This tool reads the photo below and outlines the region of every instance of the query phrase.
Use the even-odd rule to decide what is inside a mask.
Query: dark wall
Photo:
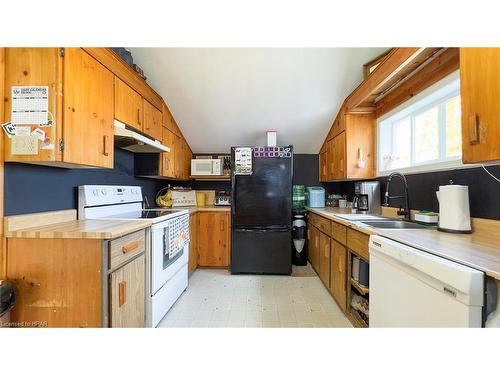
[[[407,175],[409,197],[411,209],[436,211],[440,211],[435,192],[439,190],[439,186],[449,184],[450,179],[454,184],[465,185],[469,186],[469,193],[470,211],[472,217],[492,219],[500,220],[500,184],[492,178],[480,167],[475,168],[457,169],[446,171],[424,173]],[[350,181],[335,183],[327,183],[323,184],[328,193],[335,193],[348,194],[350,200],[352,199],[354,188],[354,182]],[[391,184],[391,195],[402,195],[402,184],[396,177]],[[385,192],[388,177],[381,177],[377,179],[381,184],[381,195]],[[488,169],[491,173],[500,178],[500,166],[489,166]],[[391,206],[396,207],[405,203],[395,200],[391,202]]]
[[[4,215],[11,215],[46,211],[77,208],[77,187],[84,184],[125,185],[140,185],[143,189],[143,193],[147,196],[150,203],[154,205],[154,198],[157,190],[161,187],[166,186],[167,181],[134,177],[134,154],[115,147],[115,164],[113,170],[93,169],[67,169],[17,163],[5,163],[5,176]]]
[[[319,180],[318,155],[316,154],[294,154],[293,165],[294,165],[293,176],[293,184],[297,185],[314,186],[319,186],[320,184]]]

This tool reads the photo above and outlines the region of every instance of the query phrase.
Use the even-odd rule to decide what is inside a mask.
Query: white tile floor
[[[317,276],[309,277],[246,275],[232,275],[226,270],[197,269],[189,279],[189,285],[187,289],[160,323],[159,327],[301,327],[353,327],[336,304]]]

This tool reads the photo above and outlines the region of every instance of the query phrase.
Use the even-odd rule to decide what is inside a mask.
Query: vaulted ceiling
[[[142,67],[150,85],[163,97],[192,149],[196,153],[212,152],[217,153],[228,152],[231,145],[261,145],[266,143],[266,129],[275,129],[278,133],[278,143],[282,145],[293,144],[297,153],[317,153],[343,100],[362,79],[362,65],[385,50],[385,48],[326,48],[322,49],[302,48],[261,48],[257,49],[229,48],[131,48],[135,63]]]

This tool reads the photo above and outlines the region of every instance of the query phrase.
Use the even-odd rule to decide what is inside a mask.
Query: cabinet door
[[[327,178],[327,165],[328,167],[327,160],[327,155],[328,155],[327,151],[323,151],[325,152],[321,152],[319,156],[319,173],[320,181],[323,182],[328,181]]]
[[[162,161],[162,176],[167,177],[175,177],[175,151],[176,153],[175,144],[175,135],[170,131],[166,128],[164,126],[162,130],[163,132],[163,138],[162,143],[166,146],[170,148],[170,152],[164,152],[159,155]]]
[[[183,175],[184,179],[188,180],[190,176],[192,153],[186,141],[184,139],[184,160]]]
[[[198,265],[204,267],[225,267],[229,266],[229,214],[225,212],[200,212],[198,215]]]
[[[347,134],[348,142],[345,142],[345,159],[346,169],[345,178],[375,178],[375,151],[376,129],[376,120],[374,114],[349,114],[344,116],[347,128],[346,132]],[[358,163],[360,159],[360,155],[362,156],[365,164],[363,168],[359,167]]]
[[[310,236],[308,244],[308,257],[309,261],[314,269],[319,273],[319,263],[320,235],[320,231],[315,226],[309,225],[309,232]]]
[[[143,106],[144,116],[143,127],[142,131],[146,134],[153,138],[157,140],[162,140],[162,127],[163,129],[162,122],[162,112],[155,107],[147,101],[143,99]]]
[[[48,106],[49,112],[57,119],[54,126],[48,127],[41,127],[45,134],[46,140],[50,140],[54,147],[50,147],[42,149],[40,140],[39,142],[38,155],[13,155],[11,152],[11,139],[4,137],[5,155],[5,161],[51,161],[60,160],[59,147],[59,141],[62,136],[62,126],[57,121],[60,117],[58,101],[60,98],[57,88],[59,84],[58,73],[58,61],[60,58],[57,48],[4,48],[4,66],[0,60],[0,68],[5,67],[5,76],[3,71],[0,71],[0,84],[5,77],[4,84],[0,89],[5,89],[1,104],[4,106],[4,119],[0,118],[0,123],[11,120],[12,86],[28,86],[35,85],[48,86],[49,91]]]
[[[113,74],[96,60],[80,48],[66,48],[64,60],[63,87],[63,105],[64,109],[63,118],[63,137],[64,141],[63,158],[64,162],[100,167],[113,168],[113,137],[114,133],[113,122]]]
[[[197,224],[198,220],[197,214],[192,214],[189,219],[190,231],[190,236],[189,259],[189,275],[197,268],[198,260],[197,242],[198,226]]]
[[[331,264],[330,253],[330,237],[320,231],[319,238],[320,236],[319,242],[320,246],[319,255],[319,276],[327,288],[330,288],[330,268]]]
[[[500,127],[497,122],[500,117],[500,107],[497,100],[500,95],[500,48],[460,48],[460,75],[462,118],[462,158],[464,163],[472,163],[496,160],[500,159]]]
[[[335,177],[336,160],[335,159],[336,155],[334,147],[335,147],[335,141],[336,140],[332,139],[327,142],[327,163],[326,176],[326,180],[329,181],[333,180]]]
[[[141,256],[117,270],[110,275],[110,321],[111,327],[144,327],[145,321],[145,254]]]
[[[346,310],[347,300],[347,292],[346,288],[347,282],[346,278],[347,276],[346,268],[347,260],[347,251],[345,246],[334,240],[331,240],[331,275],[330,288],[335,299],[344,312]]]
[[[117,77],[115,75],[114,80],[114,94],[115,112],[114,117],[118,120],[142,132],[143,130],[143,100],[141,96],[129,86]]]
[[[183,160],[183,152],[182,141],[181,137],[178,136],[174,134],[174,155],[175,163],[174,161],[175,173],[175,178],[182,178]]]
[[[345,167],[346,163],[346,133],[344,132],[335,137],[332,141],[332,147],[331,151],[333,156],[332,157],[333,162],[332,171],[332,179],[337,180],[346,178],[346,171]]]

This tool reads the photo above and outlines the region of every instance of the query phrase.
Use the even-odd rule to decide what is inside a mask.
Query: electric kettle
[[[437,198],[439,202],[439,219],[438,230],[446,232],[457,233],[472,233],[470,221],[469,195],[468,186],[460,185],[450,185],[439,186],[439,191],[436,192]]]

